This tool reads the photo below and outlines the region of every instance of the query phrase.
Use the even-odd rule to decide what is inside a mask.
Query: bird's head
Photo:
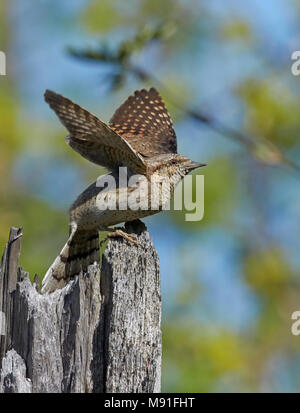
[[[206,165],[206,164],[195,162],[184,156],[179,154],[167,153],[169,154],[162,154],[149,159],[147,162],[149,166],[151,173],[158,172],[163,175],[166,175],[170,177],[174,175],[180,175],[183,177],[192,171],[198,168]]]

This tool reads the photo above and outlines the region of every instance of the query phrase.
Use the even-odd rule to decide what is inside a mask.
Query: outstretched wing
[[[56,113],[63,124],[71,134],[66,139],[67,143],[77,152],[84,157],[94,163],[113,169],[119,166],[127,166],[137,172],[142,173],[146,172],[146,167],[142,157],[133,148],[131,144],[124,139],[110,127],[95,116],[70,100],[52,91],[47,90],[45,93],[45,100]]]
[[[172,121],[164,103],[158,92],[153,87],[148,91],[144,89],[137,91],[124,102],[116,111],[111,119],[109,124],[111,128],[124,138],[136,151],[146,157],[150,157],[164,153],[177,153],[177,146],[176,135],[174,131]]]

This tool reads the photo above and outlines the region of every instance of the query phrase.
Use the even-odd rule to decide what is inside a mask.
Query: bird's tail
[[[50,293],[57,289],[63,288],[69,279],[80,273],[82,271],[86,271],[88,266],[95,262],[99,262],[100,257],[99,250],[99,236],[98,231],[80,231],[75,229],[71,233],[67,242],[64,246],[62,250],[46,273],[42,283],[42,293]]]

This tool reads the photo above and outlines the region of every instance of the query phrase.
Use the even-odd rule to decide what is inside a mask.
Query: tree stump
[[[127,232],[136,234],[139,246],[130,244],[121,238],[110,240],[103,255],[101,267],[97,264],[91,265],[86,273],[78,275],[62,289],[49,294],[40,295],[38,277],[32,285],[27,274],[18,265],[21,243],[21,229],[12,228],[0,265],[0,364],[0,392],[27,393],[51,392],[62,393],[102,392],[107,393],[147,393],[160,391],[161,359],[161,308],[159,259],[145,226],[139,220],[126,224]]]

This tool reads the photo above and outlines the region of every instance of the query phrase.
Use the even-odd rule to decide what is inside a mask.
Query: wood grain
[[[144,393],[160,391],[161,360],[161,308],[159,259],[146,228],[139,220],[126,225],[126,230],[136,235],[139,243],[138,247],[121,239],[110,240],[103,255],[101,268],[95,264],[90,266],[85,274],[78,275],[62,289],[50,294],[41,295],[36,287],[39,283],[36,276],[33,286],[26,272],[17,267],[21,244],[21,230],[13,228],[1,262],[0,271],[0,310],[5,313],[5,335],[0,336],[0,392],[28,393],[64,393],[103,392]]]

